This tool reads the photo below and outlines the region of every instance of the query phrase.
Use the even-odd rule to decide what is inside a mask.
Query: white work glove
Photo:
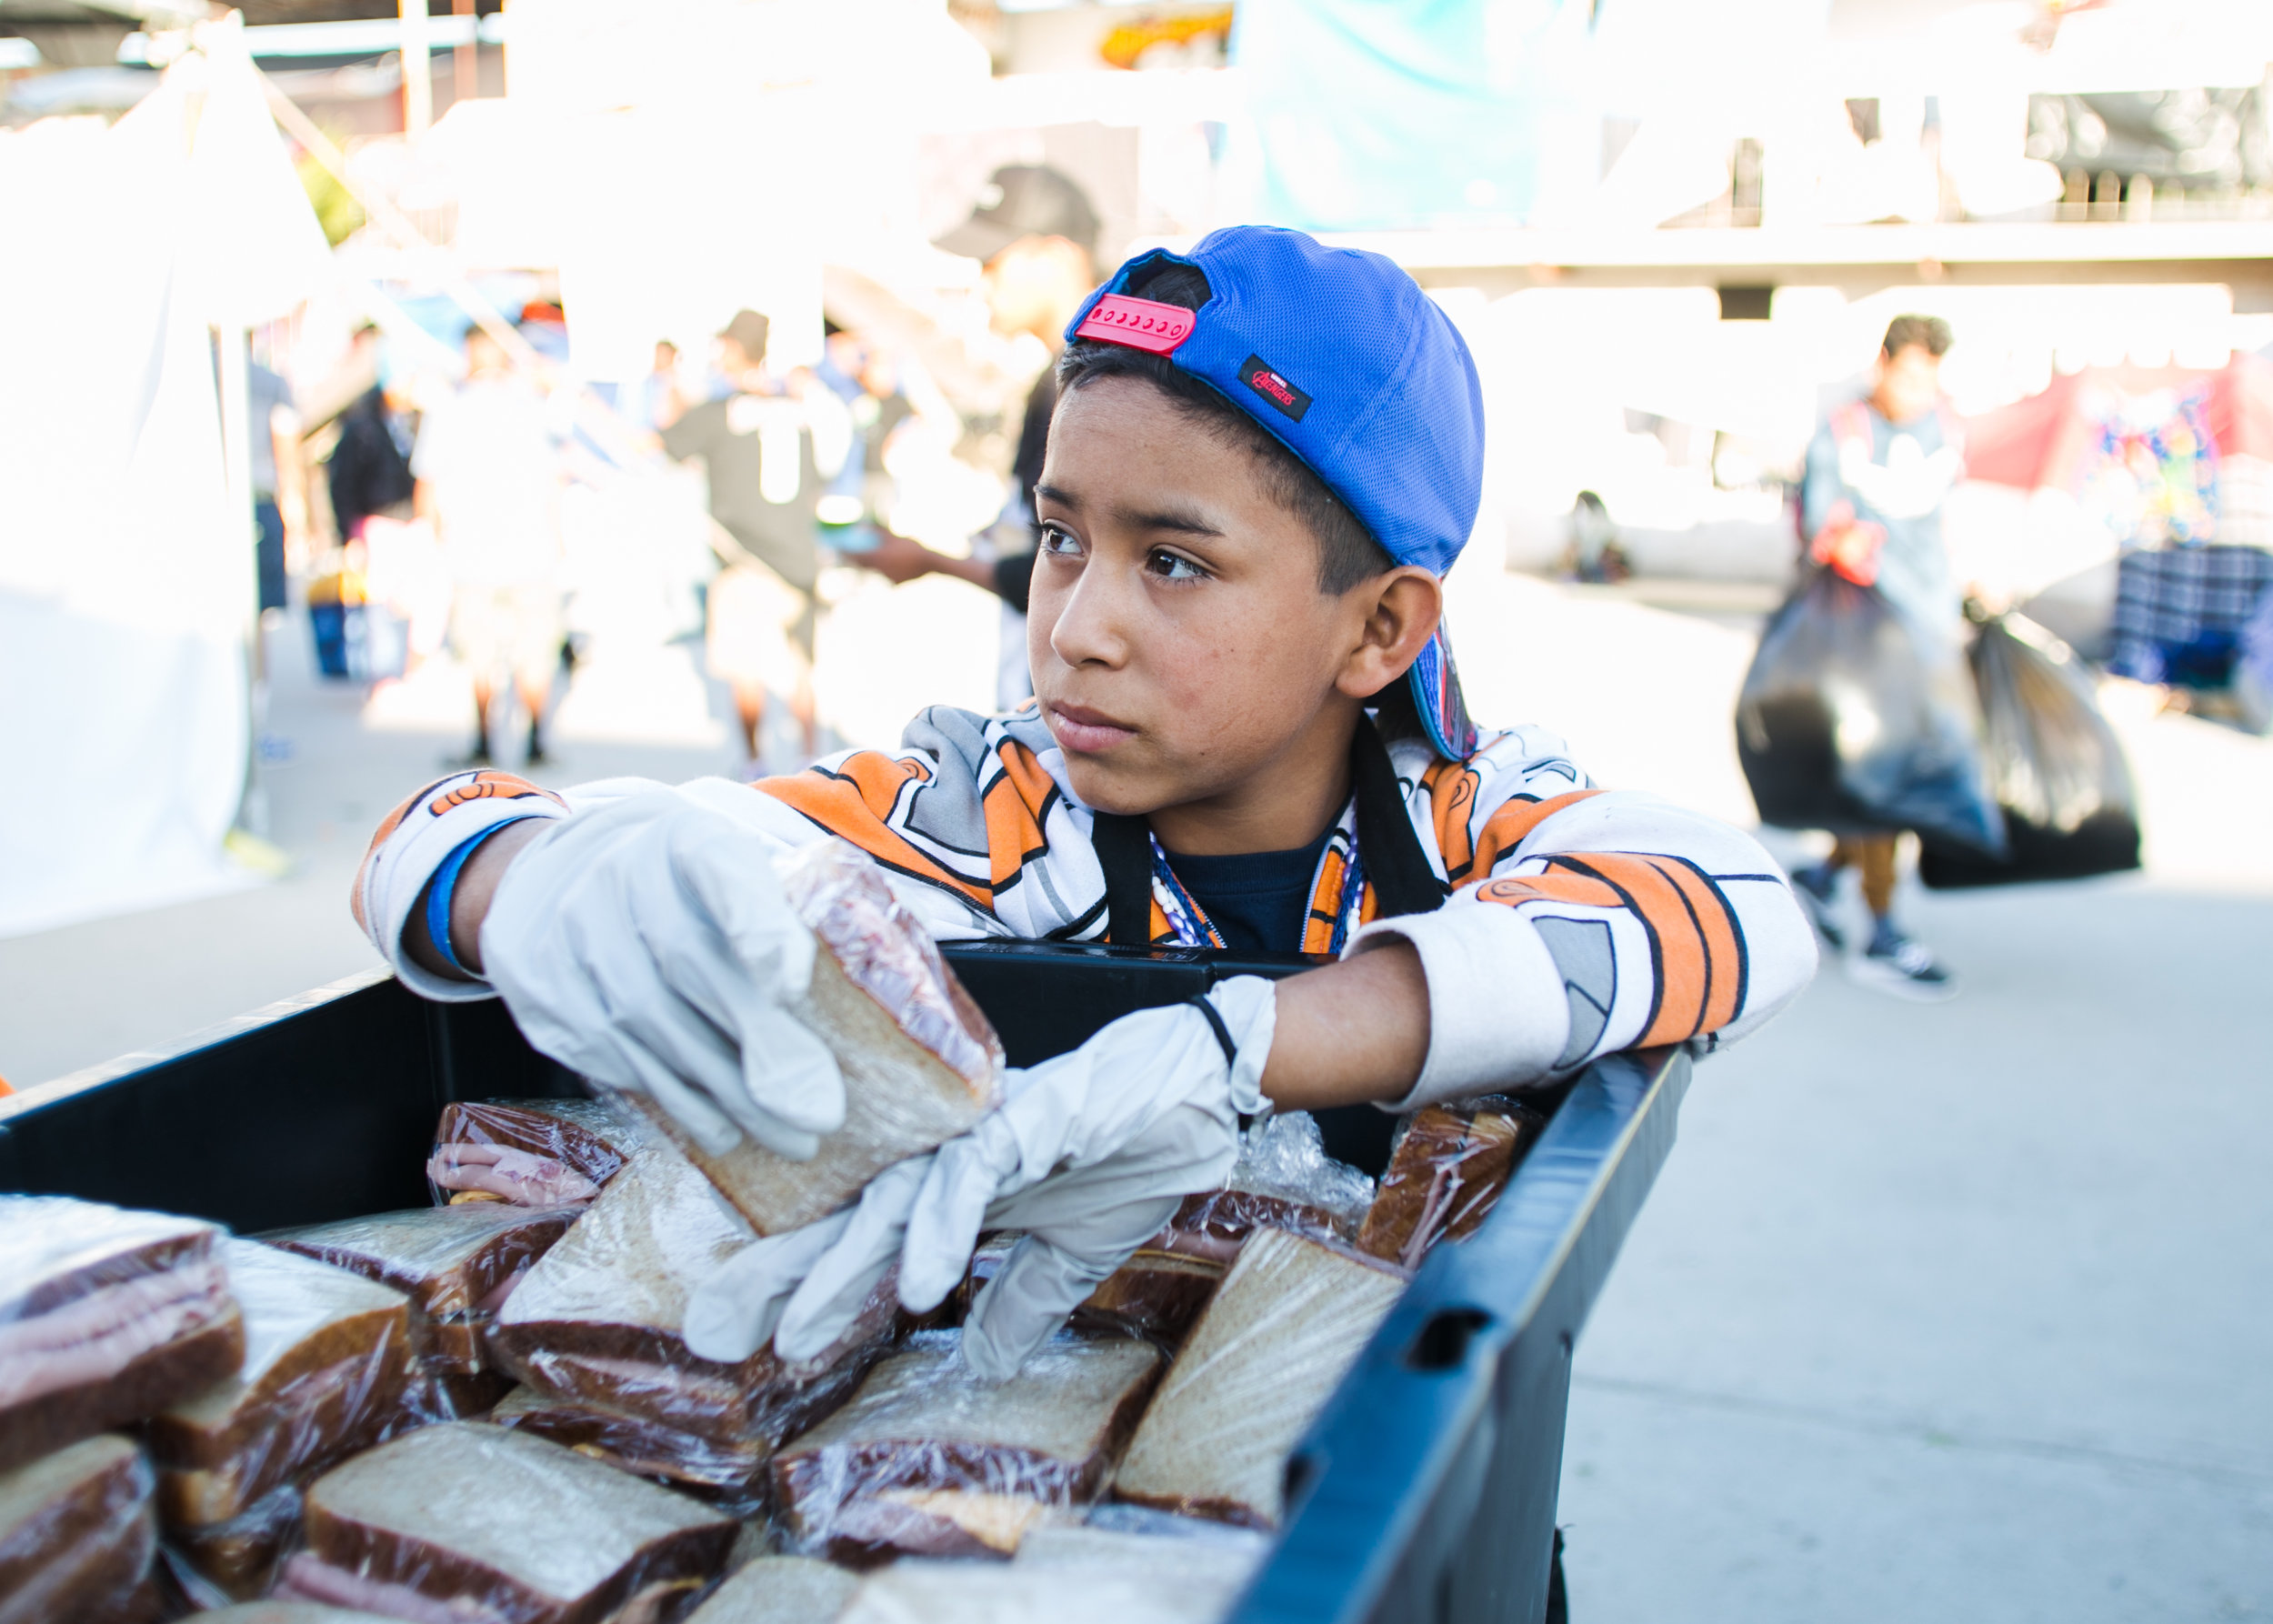
[[[964,1327],[964,1360],[988,1379],[1006,1378],[1095,1288],[1168,1220],[1184,1196],[1218,1188],[1237,1158],[1238,1118],[1265,1108],[1259,1085],[1275,1030],[1275,987],[1264,977],[1237,977],[1207,996],[1225,1032],[1190,1003],[1140,1011],[1111,1023],[1073,1052],[1006,1077],[1006,1101],[968,1134],[879,1175],[851,1209],[746,1248],[694,1292],[686,1320],[686,1342],[698,1356],[727,1362],[747,1358],[771,1336],[782,1358],[813,1358],[841,1336],[886,1271],[898,1264],[900,1302],[917,1313],[936,1308],[962,1279],[982,1228],[1022,1228],[1026,1236],[975,1303]]]
[[[845,1118],[843,1078],[829,1048],[784,1006],[805,993],[812,970],[815,939],[786,900],[773,865],[773,844],[719,812],[672,790],[655,790],[551,823],[512,859],[480,930],[483,967],[530,1043],[541,1052],[605,1084],[649,1095],[708,1152],[730,1149],[744,1133],[783,1156],[806,1160]]]

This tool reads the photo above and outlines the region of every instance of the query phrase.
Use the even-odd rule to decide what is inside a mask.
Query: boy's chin
[[[1077,800],[1091,810],[1124,816],[1145,816],[1174,802],[1174,792],[1159,784],[1151,775],[1112,767],[1095,758],[1078,757],[1067,751],[1063,757],[1068,779]]]

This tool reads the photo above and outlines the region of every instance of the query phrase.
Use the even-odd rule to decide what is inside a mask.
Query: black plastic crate
[[[1690,1063],[1680,1050],[1614,1057],[1536,1102],[1551,1115],[1489,1219],[1465,1243],[1437,1248],[1288,1465],[1291,1514],[1283,1539],[1234,1617],[1237,1624],[1447,1620],[1533,1624],[1546,1617],[1571,1347],[1671,1144]],[[576,1095],[575,1076],[527,1048],[499,1003],[433,1005],[376,971],[242,1018],[161,1053],[137,1054],[0,1101],[0,1190],[56,1193],[206,1217],[248,1232],[425,1203],[424,1164],[440,1108],[453,1099]],[[1121,1013],[1187,998],[1230,974],[1286,975],[1317,962],[1305,957],[987,943],[946,945],[946,955],[999,1030],[1014,1065],[1063,1052]],[[1329,1149],[1376,1172],[1387,1155],[1389,1118],[1368,1107],[1321,1114]]]

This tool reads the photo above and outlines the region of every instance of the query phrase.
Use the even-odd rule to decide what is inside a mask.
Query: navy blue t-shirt
[[[1299,951],[1310,906],[1312,882],[1331,829],[1306,847],[1285,851],[1216,856],[1167,854],[1170,869],[1209,917],[1227,948],[1252,951]]]

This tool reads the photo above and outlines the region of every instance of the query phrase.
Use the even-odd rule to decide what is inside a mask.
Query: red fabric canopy
[[[2107,393],[2138,396],[2206,381],[2209,388],[2204,409],[2209,432],[2222,456],[2248,455],[2273,460],[2273,366],[2253,356],[2238,356],[2226,367],[2215,370],[2176,367],[2095,367],[2056,379],[2044,392],[1965,421],[1967,474],[1971,477],[2025,488],[2070,485],[2082,455],[2097,437],[2100,420],[2091,403]]]

